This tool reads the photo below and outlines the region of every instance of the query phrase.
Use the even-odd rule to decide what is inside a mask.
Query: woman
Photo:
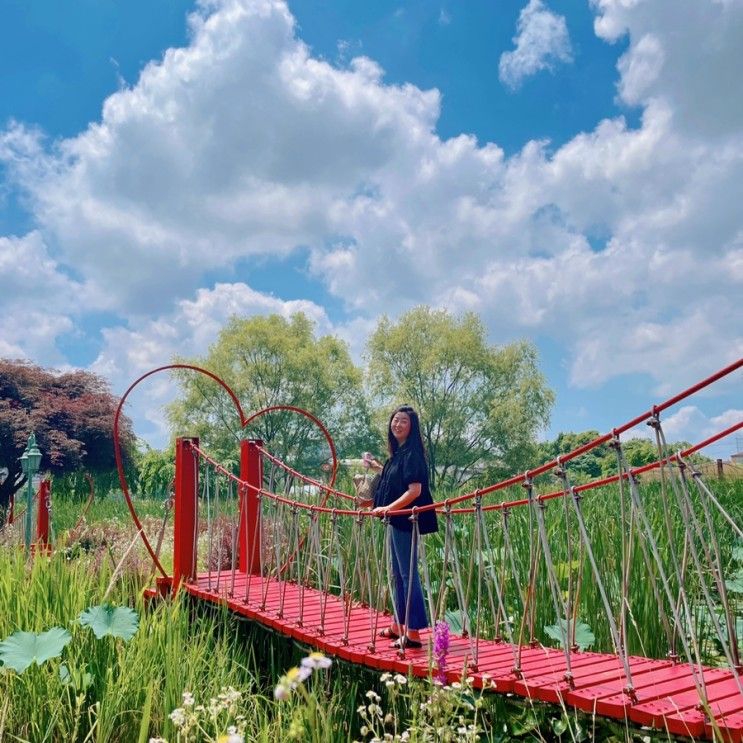
[[[424,506],[433,503],[429,487],[428,466],[417,413],[411,406],[404,405],[397,408],[390,417],[387,434],[389,458],[383,466],[373,458],[369,465],[382,473],[375,493],[372,512],[383,517],[390,512]],[[422,590],[417,565],[417,537],[409,515],[397,516],[392,515],[390,519],[391,535],[391,558],[394,586],[395,621],[380,632],[380,636],[394,640],[393,648],[421,648],[420,630],[428,626]],[[431,509],[418,514],[418,533],[423,534],[438,531],[436,513]]]

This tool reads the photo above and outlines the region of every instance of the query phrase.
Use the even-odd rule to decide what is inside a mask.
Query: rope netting
[[[345,644],[358,627],[357,608],[367,607],[369,650],[374,653],[381,626],[408,626],[411,593],[396,603],[392,569],[392,515],[407,515],[412,529],[409,568],[419,565],[425,606],[430,626],[444,620],[457,636],[467,639],[469,667],[476,670],[483,641],[509,642],[516,676],[520,676],[524,651],[544,644],[561,647],[565,656],[565,682],[571,684],[578,649],[613,654],[623,665],[626,694],[633,696],[632,657],[661,658],[690,665],[699,699],[706,700],[705,665],[729,668],[742,695],[740,643],[743,590],[729,577],[743,566],[743,507],[706,481],[691,455],[743,428],[743,420],[683,451],[669,451],[660,412],[742,366],[742,360],[607,434],[522,475],[433,504],[439,519],[439,532],[423,536],[419,532],[420,507],[378,516],[355,507],[355,496],[290,467],[259,442],[252,442],[258,470],[241,479],[193,441],[189,446],[193,482],[199,482],[192,539],[195,569],[207,588],[265,609],[274,588],[280,592],[276,616],[301,626],[313,624],[322,636],[331,620]],[[612,475],[576,486],[571,468],[573,459],[605,443],[614,451],[616,470]],[[658,460],[640,467],[630,467],[621,436],[642,422],[650,425]],[[342,626],[327,611],[329,596],[343,601]],[[653,470],[659,476],[648,482],[641,476]],[[245,557],[248,544],[258,559]],[[257,511],[248,519],[251,498]]]

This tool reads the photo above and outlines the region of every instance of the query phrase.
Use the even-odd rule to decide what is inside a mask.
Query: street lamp
[[[34,476],[39,470],[42,454],[36,443],[35,434],[31,433],[28,439],[27,445],[20,459],[22,471],[27,479],[27,501],[25,527],[25,546],[27,555],[30,550],[33,519],[33,486],[32,481]]]

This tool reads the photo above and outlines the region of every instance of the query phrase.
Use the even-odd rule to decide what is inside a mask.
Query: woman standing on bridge
[[[397,408],[390,417],[387,434],[389,458],[383,466],[372,458],[369,466],[382,472],[373,500],[373,513],[383,516],[398,510],[425,506],[433,503],[429,487],[428,465],[420,429],[419,416],[411,406],[404,405]],[[392,516],[390,517],[391,539],[391,560],[394,588],[395,621],[379,635],[394,640],[393,647],[421,648],[420,630],[428,626],[417,561],[417,535],[409,516]],[[418,534],[434,533],[438,528],[435,511],[431,509],[418,514]]]

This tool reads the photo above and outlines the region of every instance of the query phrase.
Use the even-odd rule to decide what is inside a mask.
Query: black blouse
[[[411,448],[406,441],[385,464],[375,493],[374,507],[390,505],[406,491],[411,483],[421,483],[420,495],[405,508],[409,509],[433,503],[429,486],[428,465],[422,453]],[[419,533],[423,534],[438,531],[436,512],[432,509],[418,514]],[[391,525],[399,530],[412,531],[412,523],[409,516],[392,516]]]

